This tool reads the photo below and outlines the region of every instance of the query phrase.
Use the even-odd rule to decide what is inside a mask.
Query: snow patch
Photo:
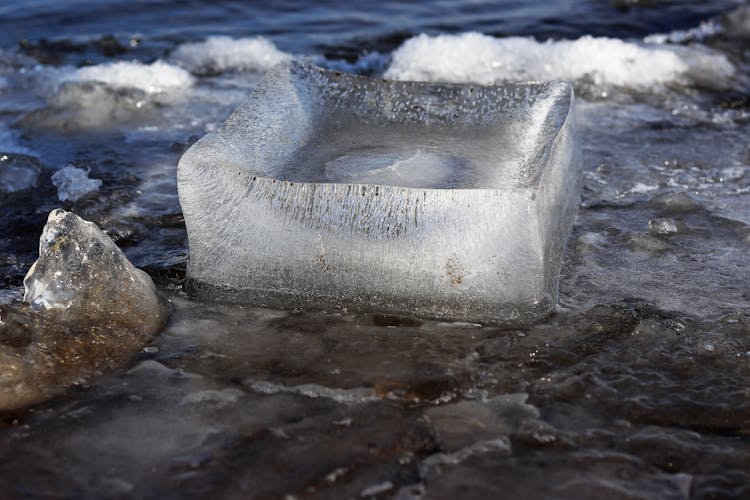
[[[423,34],[408,40],[394,52],[392,62],[385,74],[386,78],[401,80],[468,82],[491,84],[507,81],[552,80],[559,79],[572,80],[591,79],[594,84],[633,87],[646,87],[674,83],[701,83],[721,87],[726,84],[725,80],[734,74],[735,69],[725,56],[708,49],[629,42],[613,38],[584,36],[576,40],[538,42],[531,38],[515,37],[497,38],[474,32],[464,34],[431,36]]]
[[[186,68],[193,73],[201,74],[231,71],[245,71],[264,72],[280,62],[291,59],[291,55],[279,50],[272,42],[262,37],[244,38],[235,39],[227,36],[208,37],[205,41],[184,44],[177,48],[171,57],[172,61]]]
[[[129,62],[122,61],[79,68],[71,73],[62,77],[62,81],[85,82],[100,82],[115,88],[135,88],[148,93],[157,93],[191,87],[195,80],[188,72],[181,68],[163,61],[158,60],[150,64],[144,64],[137,61]]]

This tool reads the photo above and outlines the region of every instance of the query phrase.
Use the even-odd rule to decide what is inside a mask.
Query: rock
[[[135,329],[151,334],[157,333],[164,323],[166,312],[159,299],[154,284],[149,276],[132,265],[113,241],[94,224],[84,220],[72,213],[57,209],[51,212],[40,239],[40,256],[28,272],[24,280],[25,291],[24,299],[34,310],[45,311],[58,322],[74,328],[79,326],[95,324],[108,324],[113,327]]]
[[[26,274],[24,304],[9,304],[0,306],[0,411],[19,409],[42,401],[92,376],[124,365],[137,354],[164,325],[167,318],[167,310],[149,276],[132,265],[109,237],[94,224],[86,221],[71,213],[59,209],[51,212],[40,239],[40,257]]]

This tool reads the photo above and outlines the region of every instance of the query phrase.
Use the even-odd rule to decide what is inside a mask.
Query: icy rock
[[[139,353],[164,324],[168,314],[149,277],[132,266],[110,238],[93,224],[62,210],[53,210],[40,238],[40,256],[25,278],[25,304],[0,304],[0,411],[22,408],[42,401],[87,378],[122,366]]]
[[[16,154],[8,154],[0,153],[0,193],[12,193],[35,187],[37,184],[41,169],[40,164],[36,158],[24,155]]]
[[[55,172],[52,176],[52,183],[57,187],[59,200],[63,202],[68,201],[76,201],[91,192],[96,191],[101,187],[102,181],[98,179],[92,179],[88,177],[88,172],[83,169],[71,166],[67,166]]]
[[[35,310],[44,312],[58,322],[74,328],[89,324],[107,324],[119,328],[135,329],[147,334],[156,334],[161,328],[166,318],[166,311],[157,294],[155,286],[148,275],[134,267],[110,238],[93,223],[84,220],[72,213],[57,209],[51,212],[40,239],[39,258],[32,266],[24,279],[24,301]]]
[[[88,378],[122,366],[139,353],[164,324],[167,314],[149,277],[132,266],[110,238],[93,224],[63,210],[53,210],[40,239],[40,256],[25,278],[25,304],[0,304],[0,411],[17,409],[41,402]]]
[[[572,87],[562,82],[489,86],[396,82],[333,72],[292,61],[270,71],[246,104],[237,109],[221,128],[198,141],[183,155],[178,168],[178,187],[189,238],[188,286],[193,294],[279,307],[346,308],[484,323],[517,323],[538,320],[554,308],[562,252],[579,197],[581,163],[574,124]]]
[[[172,95],[151,94],[136,88],[117,88],[101,82],[65,82],[59,86],[56,93],[51,97],[46,107],[32,111],[23,116],[19,123],[27,129],[49,129],[69,133],[85,130],[106,131],[112,129],[121,124],[130,124],[154,119],[158,114],[155,109],[168,103]]]

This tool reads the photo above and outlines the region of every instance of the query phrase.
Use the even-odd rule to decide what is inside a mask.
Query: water
[[[478,145],[489,139],[485,128],[465,133],[465,137],[459,138],[447,131],[441,134],[413,126],[400,126],[396,124],[376,126],[355,123],[337,123],[334,127],[320,131],[300,153],[301,162],[295,162],[293,169],[284,177],[291,181],[368,183],[383,185],[430,188],[456,188],[477,186],[482,172],[486,171],[487,155]]]
[[[430,497],[747,497],[749,478],[750,295],[747,253],[750,242],[750,171],[747,33],[736,10],[743,2],[442,2],[353,4],[286,2],[147,2],[6,2],[0,9],[0,158],[24,173],[13,186],[36,184],[36,189],[0,189],[0,301],[17,299],[22,277],[37,255],[38,237],[49,209],[62,205],[101,225],[173,302],[168,329],[126,367],[80,384],[68,393],[30,411],[2,415],[0,428],[0,491],[9,496],[328,497],[423,495]],[[189,301],[181,291],[187,248],[174,181],[177,158],[196,138],[217,127],[253,88],[271,59],[297,54],[331,68],[393,77],[482,81],[559,76],[575,79],[578,119],[584,151],[584,193],[563,266],[558,311],[544,323],[513,330],[336,311],[304,313]],[[228,36],[244,48],[259,34],[276,44],[225,59],[209,49],[187,60],[176,51],[208,36]],[[60,202],[50,176],[68,164],[83,169],[102,186],[77,201]],[[571,44],[535,44],[509,36],[572,40]],[[436,39],[436,35],[481,32],[504,42],[477,36]],[[572,57],[559,67],[549,57]],[[83,81],[93,74],[104,83]]]

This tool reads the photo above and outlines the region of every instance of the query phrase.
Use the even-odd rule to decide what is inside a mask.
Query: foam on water
[[[584,36],[576,40],[538,42],[531,38],[517,37],[497,38],[474,32],[464,34],[431,36],[422,34],[408,40],[393,53],[393,61],[385,74],[386,78],[405,80],[463,82],[469,81],[484,84],[491,84],[504,81],[545,80],[563,79],[572,80],[591,79],[595,84],[634,87],[649,87],[660,84],[706,82],[720,88],[734,73],[734,67],[724,55],[704,49],[628,42],[614,38]]]
[[[290,55],[280,50],[270,41],[263,37],[241,38],[237,39],[225,36],[208,37],[204,42],[187,43],[179,46],[171,56],[171,60],[194,73],[208,73],[229,71],[233,70],[246,71],[264,72],[280,62],[290,59]]]
[[[128,62],[122,61],[80,68],[62,77],[62,81],[85,82],[100,82],[116,88],[135,88],[148,93],[157,93],[186,88],[193,85],[194,79],[188,72],[181,68],[163,61],[158,60],[150,64],[144,64],[137,61]]]

